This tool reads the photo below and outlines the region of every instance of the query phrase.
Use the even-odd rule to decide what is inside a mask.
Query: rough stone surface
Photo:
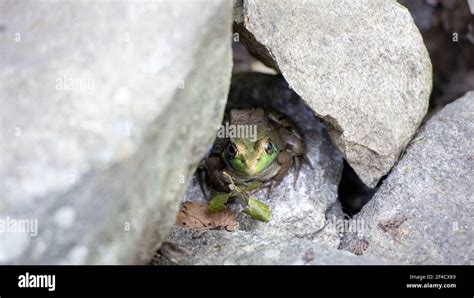
[[[474,239],[473,224],[474,202],[474,90],[463,97],[448,105],[432,118],[410,144],[405,155],[386,179],[374,197],[354,219],[367,221],[369,227],[360,233],[347,235],[341,246],[349,250],[357,240],[365,239],[369,244],[366,254],[389,259],[396,263],[415,264],[474,264]]]
[[[240,225],[239,231],[234,233],[223,231],[191,231],[175,227],[167,241],[176,247],[171,255],[166,253],[162,256],[157,256],[156,263],[161,264],[170,263],[170,259],[178,259],[173,263],[186,264],[255,264],[340,263],[351,262],[358,263],[355,256],[351,258],[337,251],[342,233],[337,228],[338,220],[342,221],[341,207],[337,199],[337,189],[342,169],[342,158],[331,142],[323,124],[317,119],[313,113],[288,86],[285,80],[280,76],[260,74],[238,74],[233,77],[228,106],[232,108],[246,108],[252,106],[271,106],[289,115],[301,129],[307,141],[308,155],[315,170],[310,169],[307,165],[303,165],[297,184],[293,186],[293,172],[287,176],[268,199],[266,190],[257,191],[255,196],[269,205],[273,213],[270,223],[264,223],[253,220],[248,216],[240,213],[237,217]],[[196,180],[192,180],[182,201],[206,202]],[[306,252],[310,255],[314,252],[317,256],[310,261],[303,260]],[[238,212],[240,207],[231,205],[231,209]],[[200,240],[194,240],[197,234]],[[319,245],[323,247],[320,252]]]
[[[245,0],[237,2],[234,13],[235,26],[241,34],[241,39],[253,54],[258,55],[265,64],[274,65],[283,75],[290,85],[329,127],[329,134],[346,159],[365,184],[372,187],[376,185],[377,181],[391,169],[403,149],[413,136],[425,115],[431,90],[432,72],[430,60],[421,36],[406,8],[393,1],[348,0],[300,1],[265,1]]]
[[[221,121],[229,88],[231,68],[231,34],[232,2],[210,0],[185,3],[173,1],[112,1],[101,2],[1,1],[1,69],[0,76],[1,156],[0,177],[1,183],[0,220],[35,219],[38,225],[38,234],[35,238],[27,234],[10,232],[0,233],[0,263],[13,264],[100,263],[117,264],[142,263],[150,258],[173,224],[185,183],[215,136],[215,129]]]
[[[164,246],[152,262],[159,265],[182,264],[211,265],[276,265],[280,264],[293,265],[355,265],[384,264],[385,260],[378,259],[370,256],[357,256],[344,250],[338,250],[326,245],[303,238],[296,238],[287,234],[280,235],[260,233],[249,233],[240,231],[232,233],[221,231],[202,232],[175,228],[170,235],[170,239],[179,239],[179,242],[165,242]]]

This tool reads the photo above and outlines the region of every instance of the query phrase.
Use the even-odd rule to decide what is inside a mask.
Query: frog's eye
[[[235,144],[234,143],[230,143],[230,145],[229,145],[227,150],[230,157],[232,159],[236,157],[238,150],[237,152],[237,148]]]
[[[264,148],[265,152],[269,155],[271,155],[273,153],[275,148],[273,144],[269,141],[270,142],[267,142]]]

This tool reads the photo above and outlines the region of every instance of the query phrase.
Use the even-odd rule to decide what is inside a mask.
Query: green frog
[[[312,168],[311,164],[305,154],[306,150],[302,135],[297,127],[290,118],[278,111],[271,109],[253,108],[255,109],[233,109],[226,113],[224,121],[229,127],[234,128],[234,135],[223,137],[218,136],[209,156],[205,162],[205,168],[211,183],[217,191],[228,193],[234,190],[235,186],[245,187],[254,182],[260,182],[258,188],[268,187],[268,195],[270,195],[274,188],[282,181],[293,165],[295,165],[296,171],[293,182],[294,186],[297,181],[303,160]],[[253,135],[240,135],[235,133],[253,132]],[[203,187],[203,192],[208,196]]]

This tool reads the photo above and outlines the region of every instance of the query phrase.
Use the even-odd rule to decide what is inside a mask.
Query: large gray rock
[[[351,250],[354,245],[362,240],[368,242],[367,254],[391,259],[393,263],[418,264],[474,264],[474,239],[473,224],[474,204],[474,90],[463,97],[448,105],[430,120],[407,149],[406,154],[386,179],[374,197],[354,219],[367,222],[368,228],[356,234],[347,234],[341,247]]]
[[[337,251],[342,233],[340,229],[343,221],[341,207],[337,199],[337,189],[342,169],[342,158],[331,142],[323,124],[317,119],[313,113],[288,86],[285,80],[280,76],[267,75],[266,74],[238,74],[233,77],[229,100],[229,106],[233,108],[245,108],[251,106],[271,106],[289,115],[301,129],[306,139],[308,156],[315,170],[310,169],[307,165],[303,165],[297,184],[293,186],[293,172],[290,173],[267,199],[267,189],[256,192],[255,196],[269,205],[273,213],[269,223],[258,222],[243,214],[237,215],[240,231],[232,233],[225,231],[191,231],[175,227],[167,241],[174,247],[173,254],[165,254],[157,257],[156,263],[161,264],[169,263],[169,259],[178,259],[173,263],[186,264],[288,264],[304,262],[301,259],[307,250],[310,255],[314,250],[319,255],[307,263],[334,263],[357,262],[355,258],[337,257],[342,254]],[[192,180],[182,201],[206,202],[196,180]],[[197,233],[202,240],[192,240]],[[236,206],[230,205],[231,210],[239,210]],[[319,245],[325,247],[319,252]]]
[[[11,225],[20,219],[37,220],[38,233],[14,233],[11,227],[0,233],[0,263],[14,264],[99,263],[144,263],[167,235],[174,222],[180,199],[188,179],[208,146],[212,143],[223,113],[229,88],[231,69],[231,32],[232,3],[225,1],[197,1],[179,2],[171,1],[127,1],[99,2],[1,1],[1,67],[0,80],[1,156],[0,179],[2,183],[0,206],[0,220]]]
[[[238,1],[234,11],[235,26],[243,41],[252,53],[260,57],[263,62],[278,69],[293,88],[329,127],[329,134],[346,159],[365,184],[372,187],[376,185],[377,181],[390,170],[420,124],[426,112],[431,89],[432,71],[430,60],[421,36],[406,8],[393,1],[347,0],[302,1],[282,0],[265,1],[245,0]]]

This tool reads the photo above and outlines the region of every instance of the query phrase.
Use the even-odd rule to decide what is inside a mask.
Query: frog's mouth
[[[230,166],[236,171],[242,174],[250,176],[258,175],[267,169],[273,162],[277,156],[277,152],[274,152],[273,154],[261,156],[259,159],[244,160],[237,158],[230,160]]]

